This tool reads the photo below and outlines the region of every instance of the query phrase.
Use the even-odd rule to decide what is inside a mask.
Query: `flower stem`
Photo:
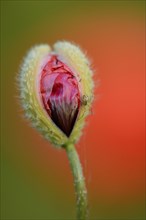
[[[76,193],[76,197],[77,213],[77,219],[80,220],[86,220],[87,218],[88,209],[87,198],[87,192],[85,184],[85,180],[83,174],[82,168],[79,157],[74,145],[73,144],[69,144],[65,146],[65,147],[69,161],[73,176],[74,180],[74,184]]]

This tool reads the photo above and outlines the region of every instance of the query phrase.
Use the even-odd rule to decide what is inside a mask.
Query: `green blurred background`
[[[145,40],[144,1],[24,1],[2,0],[1,5],[1,97],[2,140],[1,153],[1,219],[33,219],[66,220],[75,219],[75,197],[71,174],[65,152],[54,149],[24,120],[19,102],[16,79],[21,61],[27,50],[34,45],[41,43],[47,43],[51,45],[58,40],[68,40],[78,44],[86,50],[92,62],[92,66],[95,71],[94,79],[96,84],[95,91],[95,101],[92,109],[92,113],[88,118],[84,134],[77,146],[83,166],[89,193],[90,219],[135,219],[139,220],[145,218],[145,193],[144,120],[144,87],[145,57],[144,46]],[[100,87],[96,85],[100,79]]]

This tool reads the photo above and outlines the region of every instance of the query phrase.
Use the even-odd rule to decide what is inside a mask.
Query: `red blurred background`
[[[5,188],[3,196],[3,217],[23,219],[21,217],[34,218],[36,212],[40,219],[47,218],[74,216],[75,199],[71,173],[65,152],[56,150],[47,142],[34,130],[27,125],[26,121],[21,119],[21,109],[13,95],[18,93],[13,82],[20,62],[26,51],[35,44],[45,42],[51,45],[58,40],[67,40],[79,44],[86,52],[91,61],[94,72],[95,90],[95,97],[91,113],[87,120],[86,126],[77,147],[82,162],[87,184],[89,195],[91,219],[101,219],[105,218],[118,219],[125,218],[144,219],[145,201],[145,20],[144,1],[107,1],[87,2],[78,4],[74,1],[70,3],[36,2],[29,5],[24,1],[22,5],[15,1],[5,4],[3,11],[3,16],[5,22],[3,26],[3,61],[2,82],[3,120],[3,166],[6,170],[4,177],[4,184]],[[20,210],[18,215],[18,205]],[[22,186],[19,181],[23,182]]]

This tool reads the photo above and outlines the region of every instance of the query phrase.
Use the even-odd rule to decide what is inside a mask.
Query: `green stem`
[[[75,189],[76,193],[76,197],[77,213],[77,219],[80,220],[86,220],[87,218],[88,207],[87,200],[87,192],[85,184],[85,180],[83,174],[82,168],[78,154],[73,144],[69,144],[66,146],[65,147],[69,161],[73,176],[74,180]]]

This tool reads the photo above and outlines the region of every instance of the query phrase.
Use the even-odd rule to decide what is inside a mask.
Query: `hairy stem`
[[[85,184],[85,180],[83,174],[82,168],[78,154],[73,144],[69,144],[66,146],[65,147],[69,161],[73,176],[74,180],[75,191],[76,193],[76,197],[77,215],[77,219],[80,220],[86,220],[87,218],[88,209],[87,198],[87,192]]]

